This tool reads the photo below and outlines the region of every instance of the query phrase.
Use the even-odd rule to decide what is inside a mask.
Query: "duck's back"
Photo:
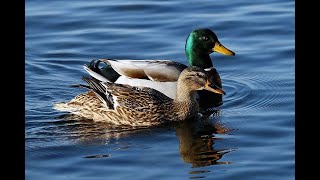
[[[101,116],[93,120],[98,121],[104,121],[110,123],[119,125],[142,126],[149,126],[162,124],[163,122],[168,121],[175,120],[173,119],[168,119],[168,117],[175,117],[173,109],[173,100],[157,90],[145,87],[139,87],[113,83],[106,83],[102,85],[105,86],[105,90],[103,89],[99,89],[106,92],[105,94],[109,98],[103,97],[98,99],[108,99],[110,104],[111,104],[111,108],[102,108],[100,112]],[[99,94],[98,90],[96,88],[96,94]]]

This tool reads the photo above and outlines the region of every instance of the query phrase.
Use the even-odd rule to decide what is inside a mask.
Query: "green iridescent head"
[[[204,68],[208,68],[213,66],[209,55],[213,52],[221,53],[221,54],[234,56],[236,54],[223,46],[219,41],[215,33],[209,29],[198,29],[193,31],[192,31],[189,35],[186,41],[185,47],[185,51],[188,59],[189,65],[196,66]]]

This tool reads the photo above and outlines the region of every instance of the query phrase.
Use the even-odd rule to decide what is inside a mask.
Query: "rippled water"
[[[25,64],[26,74],[26,145],[25,149],[26,161],[26,179],[192,179],[196,178],[213,179],[294,179],[294,156],[294,125],[295,121],[294,104],[294,53],[295,49],[294,34],[294,1],[287,0],[229,1],[213,1],[209,0],[195,1],[184,0],[160,1],[117,1],[113,0],[105,1],[93,0],[53,1],[26,0]],[[127,129],[111,128],[103,124],[96,124],[86,120],[75,120],[71,117],[61,118],[65,114],[52,109],[52,103],[67,100],[85,90],[70,88],[70,84],[82,83],[81,76],[86,74],[81,66],[95,58],[170,59],[186,64],[184,49],[185,38],[193,29],[208,27],[215,31],[221,43],[236,53],[235,58],[213,53],[211,57],[223,80],[223,87],[227,94],[218,113],[207,120],[200,120],[196,122],[186,122],[163,127],[131,130]]]

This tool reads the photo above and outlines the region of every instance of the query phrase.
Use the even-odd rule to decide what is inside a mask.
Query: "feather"
[[[98,80],[104,82],[110,82],[108,79],[97,73],[90,69],[87,65],[83,65],[84,70],[89,73],[89,75]]]
[[[106,107],[110,109],[114,109],[112,98],[112,96],[110,99],[110,96],[106,94],[106,90],[105,86],[104,86],[96,79],[92,78],[88,78],[83,76],[82,79],[86,82],[87,82],[90,87],[96,95]]]

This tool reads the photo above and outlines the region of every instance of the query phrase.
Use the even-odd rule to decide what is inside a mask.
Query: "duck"
[[[95,122],[103,122],[117,126],[128,126],[139,127],[154,126],[173,122],[177,122],[192,118],[198,115],[199,111],[199,105],[196,99],[196,91],[205,90],[219,94],[226,94],[223,90],[215,84],[211,82],[207,73],[208,69],[203,69],[199,67],[193,66],[185,69],[181,72],[177,81],[176,96],[174,100],[159,91],[148,87],[134,86],[109,82],[103,82],[92,77],[87,77],[83,76],[82,78],[88,85],[79,84],[74,87],[81,87],[89,89],[89,91],[78,95],[68,102],[54,103],[54,109],[61,111],[65,111],[94,121]]]
[[[114,59],[101,59],[97,60],[92,60],[88,66],[85,69],[91,76],[103,82],[113,82],[121,84],[141,86],[152,88],[157,90],[163,93],[170,98],[174,99],[176,96],[177,81],[181,72],[188,67],[187,65],[170,60],[140,60],[120,59],[122,60]],[[218,87],[222,88],[222,84],[220,76],[218,72],[214,66],[210,57],[210,54],[214,52],[229,56],[235,56],[235,53],[221,44],[215,32],[207,28],[193,30],[187,37],[185,45],[185,52],[189,66],[196,66],[202,68],[210,68],[210,75],[211,81],[215,83]],[[197,100],[200,106],[200,108],[204,110],[221,106],[223,104],[222,95],[203,90],[204,91],[198,91],[197,96]],[[105,67],[99,68],[101,62],[105,64]]]

